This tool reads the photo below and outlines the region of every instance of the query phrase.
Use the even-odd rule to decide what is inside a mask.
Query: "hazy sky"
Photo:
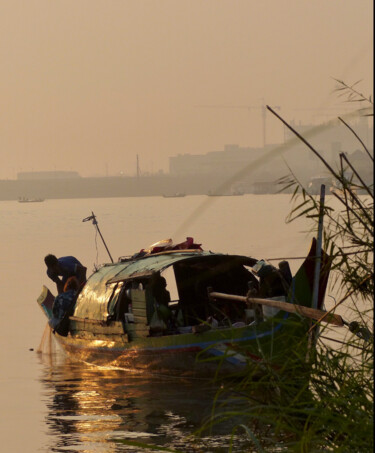
[[[0,0],[0,153],[1,157],[0,178],[15,178],[18,171],[55,170],[77,170],[83,176],[120,173],[135,174],[137,153],[142,171],[168,170],[168,157],[181,153],[203,153],[223,149],[225,144],[236,143],[242,146],[262,146],[262,119],[260,106],[264,103],[281,107],[280,113],[286,120],[323,121],[334,113],[330,108],[343,102],[333,92],[335,86],[334,77],[350,84],[362,79],[358,87],[365,95],[372,95],[373,79],[373,2],[369,0],[47,0]],[[272,143],[282,140],[282,129],[278,120],[267,113],[267,142]],[[199,107],[200,106],[252,106],[249,110],[245,108]]]

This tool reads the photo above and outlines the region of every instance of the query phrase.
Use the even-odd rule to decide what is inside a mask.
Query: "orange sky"
[[[317,114],[336,115],[330,108],[343,102],[334,92],[336,78],[351,83],[362,80],[358,87],[365,95],[372,95],[373,77],[373,1],[338,0],[245,0],[0,0],[0,151],[1,155],[0,178],[15,178],[18,171],[47,170],[77,170],[82,176],[135,173],[137,153],[143,171],[168,170],[168,157],[180,153],[203,153],[223,149],[225,144],[236,143],[242,146],[262,146],[261,106],[263,102],[281,107],[280,113],[286,120],[321,121],[328,118]],[[272,143],[282,141],[282,129],[278,120],[267,114],[267,142]],[[202,106],[248,106],[252,108],[206,108]]]

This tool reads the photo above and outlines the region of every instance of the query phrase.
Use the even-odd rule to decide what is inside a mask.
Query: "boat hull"
[[[271,362],[275,366],[281,365],[290,352],[291,345],[295,345],[297,339],[300,343],[302,338],[307,338],[306,334],[308,326],[303,324],[298,317],[281,312],[275,318],[261,325],[221,329],[215,329],[195,334],[191,333],[185,334],[150,337],[129,342],[127,334],[100,334],[97,326],[94,332],[83,331],[71,334],[65,337],[55,333],[55,337],[69,357],[73,359],[95,364],[101,366],[112,366],[134,371],[144,371],[183,376],[211,376],[215,373],[222,374],[228,374],[252,365]]]

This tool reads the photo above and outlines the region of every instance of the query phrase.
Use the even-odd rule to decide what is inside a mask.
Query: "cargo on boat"
[[[218,360],[210,360],[215,356],[220,356],[220,372],[230,372],[244,365],[249,359],[258,362],[263,360],[281,362],[291,351],[297,339],[307,339],[307,331],[311,325],[307,318],[289,308],[312,307],[312,294],[317,241],[313,240],[309,254],[295,276],[291,275],[288,263],[284,260],[277,268],[267,262],[246,256],[206,252],[190,238],[185,242],[174,247],[171,240],[163,241],[130,257],[119,258],[118,262],[103,265],[89,277],[77,296],[74,307],[68,312],[59,327],[53,324],[55,337],[67,354],[76,359],[98,364],[116,366],[130,369],[156,371],[179,375],[201,375],[212,374],[218,366]],[[46,286],[37,301],[49,319],[53,318],[52,310],[54,298]],[[318,305],[321,309],[328,277],[328,266],[321,266]],[[276,307],[252,303],[251,299],[268,302],[276,301]]]

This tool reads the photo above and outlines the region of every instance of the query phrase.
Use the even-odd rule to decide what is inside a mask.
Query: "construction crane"
[[[232,109],[246,109],[249,111],[253,109],[261,109],[262,123],[263,130],[262,128],[263,147],[267,146],[266,145],[266,116],[267,110],[266,105],[264,101],[264,98],[261,98],[263,104],[259,105],[198,105],[195,107],[202,108],[215,108],[219,109],[223,108]],[[272,106],[273,109],[277,109],[279,110],[282,108],[279,106]]]
[[[359,109],[353,108],[353,106],[349,107],[339,105],[331,107],[311,108],[296,108],[292,110],[297,111],[306,111],[317,112],[311,117],[321,117],[330,118],[340,116],[338,115],[346,113],[350,112],[353,112]]]

